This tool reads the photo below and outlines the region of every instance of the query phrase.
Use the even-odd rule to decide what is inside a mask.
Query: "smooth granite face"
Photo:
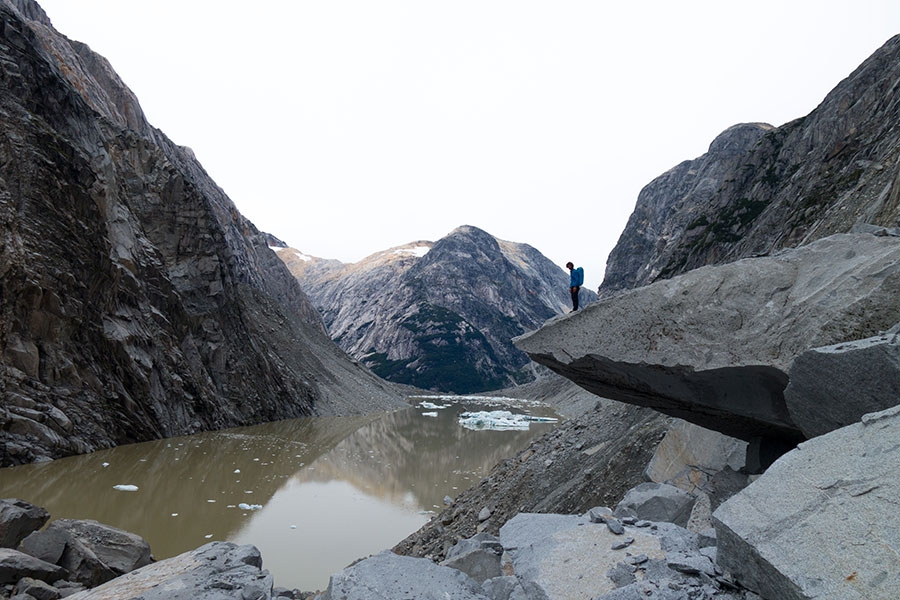
[[[713,514],[718,540],[718,562],[742,583],[767,598],[834,600],[892,600],[900,596],[900,562],[896,559],[900,545],[900,523],[897,518],[896,500],[900,495],[900,406],[864,416],[862,421],[805,442],[778,460],[756,481],[721,505]]]

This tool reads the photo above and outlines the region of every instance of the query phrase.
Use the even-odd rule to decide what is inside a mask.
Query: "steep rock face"
[[[900,35],[891,39],[830,93],[810,115],[776,128],[759,123],[734,126],[716,138],[705,155],[678,165],[646,186],[640,194],[634,212],[609,258],[601,292],[605,294],[642,285],[708,264],[720,264],[809,242],[836,233],[849,231],[855,223],[869,223],[892,228],[900,218],[900,128]]]
[[[398,402],[394,391],[351,361],[327,339],[319,316],[262,236],[239,212],[186,148],[177,147],[145,121],[137,100],[101,56],[57,33],[38,5],[28,0],[0,0],[0,301],[0,435],[0,466],[88,451],[101,447],[206,429],[316,413],[361,411]]]
[[[495,389],[531,379],[528,358],[511,344],[511,338],[535,327],[553,315],[568,311],[567,274],[531,246],[500,240],[475,227],[462,226],[435,243],[421,241],[375,254],[353,265],[307,258],[290,249],[278,251],[322,313],[330,334],[343,349],[386,379],[429,389],[462,393]],[[584,291],[587,302],[594,294]]]

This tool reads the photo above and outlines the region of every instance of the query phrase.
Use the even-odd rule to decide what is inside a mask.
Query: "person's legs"
[[[578,310],[579,306],[579,295],[580,287],[572,287],[571,290],[571,295],[573,307],[573,310]]]

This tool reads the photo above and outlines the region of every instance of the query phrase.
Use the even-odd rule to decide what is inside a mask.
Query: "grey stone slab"
[[[17,498],[0,499],[0,547],[11,548],[16,548],[23,539],[33,532],[41,528],[50,518],[49,513],[44,509]]]
[[[102,585],[70,596],[71,600],[267,600],[272,597],[273,579],[269,573],[261,568],[262,560],[260,553],[255,547],[248,545],[240,546],[230,542],[212,542],[192,551],[148,565],[112,580]]]
[[[881,411],[900,404],[900,334],[887,334],[811,349],[799,355],[792,364],[789,372],[790,380],[785,392],[787,407],[792,419],[808,438],[814,437],[857,422],[864,414]]]
[[[16,550],[8,548],[0,548],[0,585],[15,583],[23,577],[29,577],[52,583],[67,576],[66,570],[56,565],[51,564]]]
[[[649,521],[674,523],[683,527],[687,525],[695,500],[694,496],[675,486],[663,483],[646,482],[638,485],[627,492],[624,497],[615,508],[614,513],[617,517],[630,516]]]
[[[617,584],[604,575],[626,559],[625,550],[612,550],[612,546],[623,538],[612,533],[604,523],[592,523],[587,516],[577,516],[521,513],[501,527],[499,536],[510,559],[516,576],[539,585],[550,598],[590,598],[615,589]],[[626,550],[634,555],[642,554],[661,559],[665,556],[658,538],[648,529],[627,527],[627,534],[635,540]]]
[[[900,595],[900,521],[896,502],[900,495],[900,406],[889,410],[864,416],[861,422],[809,440],[776,461],[759,479],[720,506],[713,514],[718,539],[717,556],[718,564],[738,581],[766,598],[789,600],[896,600]]]
[[[396,555],[388,550],[361,561],[332,576],[327,589],[322,596],[322,600],[395,600],[403,598],[414,598],[418,600],[490,600],[478,583],[459,570],[436,564],[429,560]]]

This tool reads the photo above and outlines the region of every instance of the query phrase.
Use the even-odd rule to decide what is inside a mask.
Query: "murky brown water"
[[[533,423],[528,431],[475,431],[460,426],[457,415],[463,410],[495,410],[499,408],[469,399],[442,409],[418,408],[377,416],[299,419],[126,446],[46,463],[0,470],[0,497],[17,497],[48,509],[53,518],[92,519],[143,535],[157,559],[170,557],[213,540],[226,540],[257,545],[278,586],[308,590],[325,589],[329,576],[357,558],[389,548],[422,525],[442,507],[445,495],[453,497],[482,478],[496,462],[512,455],[555,424]],[[549,408],[512,408],[513,412],[552,416]],[[138,487],[136,491],[118,491],[121,485]]]

